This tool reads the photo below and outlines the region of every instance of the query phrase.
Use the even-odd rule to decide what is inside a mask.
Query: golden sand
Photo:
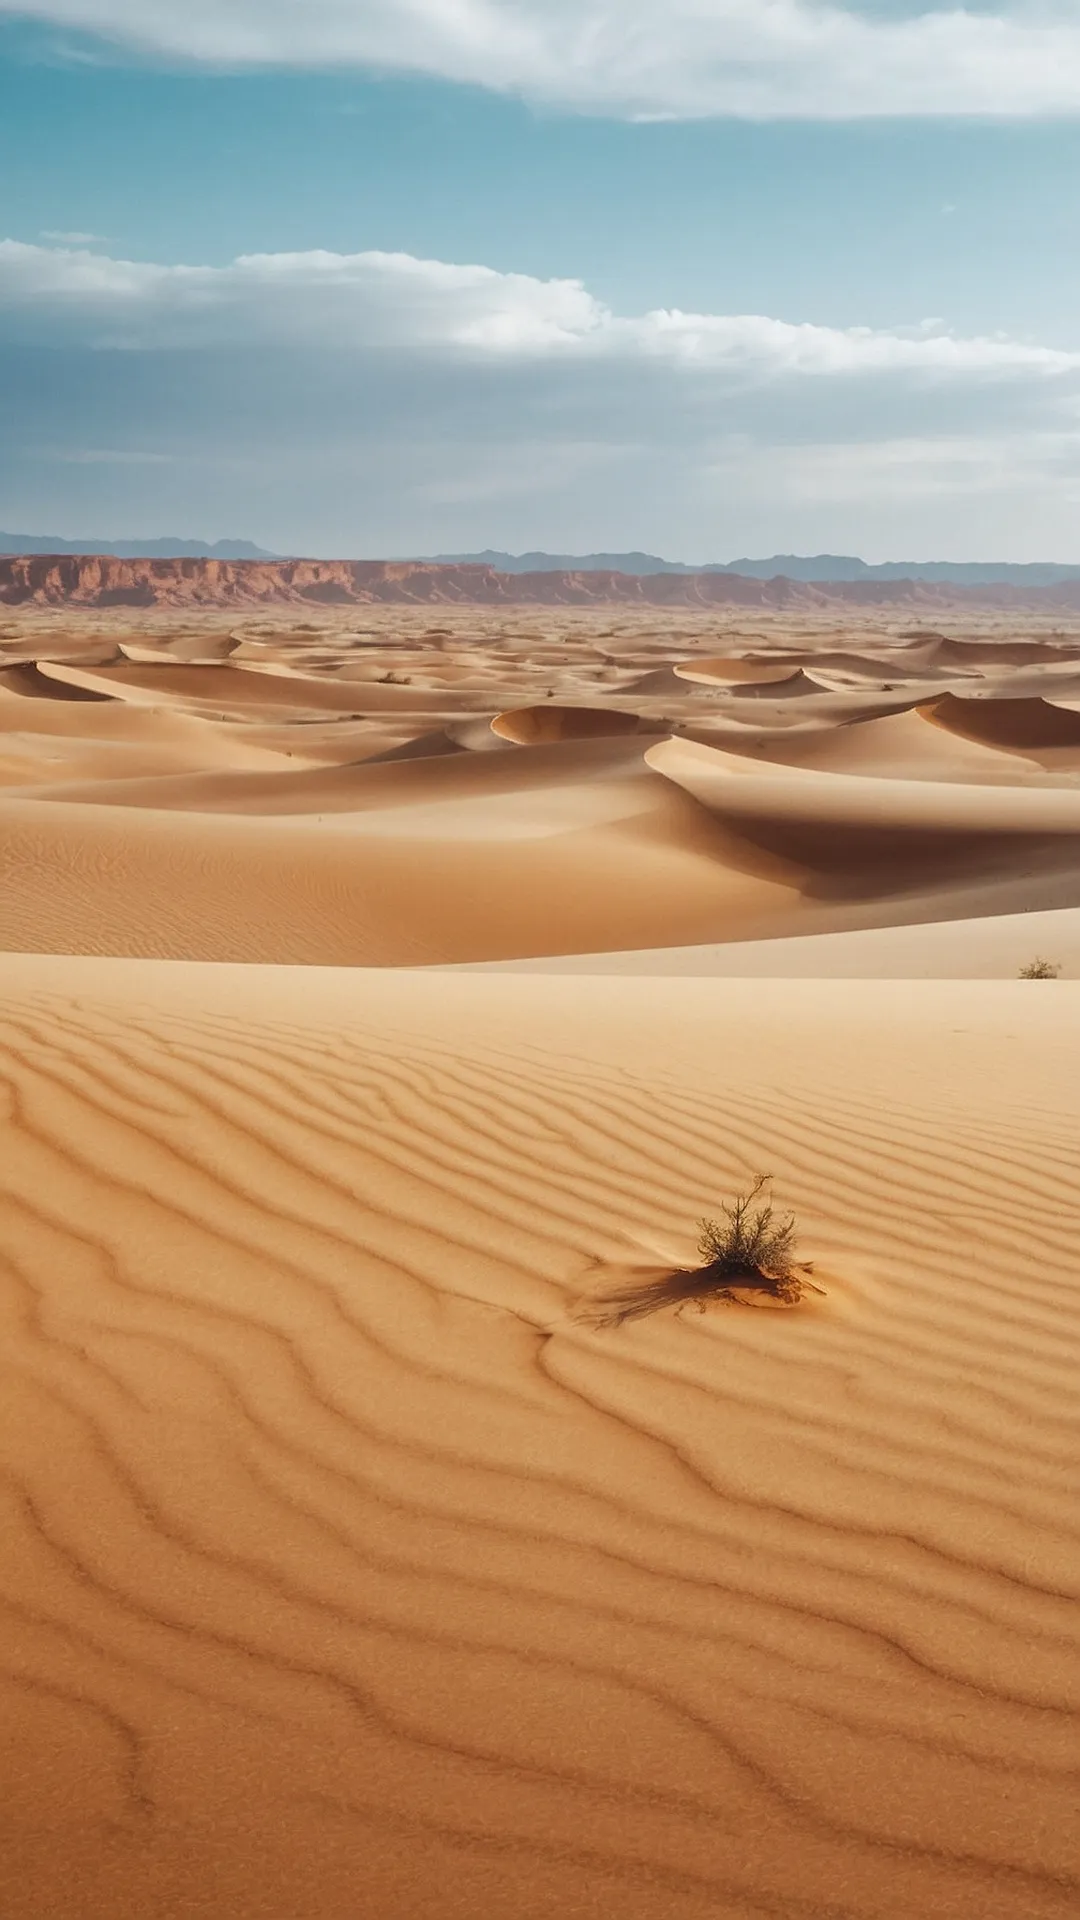
[[[1080,1625],[1076,1490],[1080,1205],[1080,751],[1046,713],[1077,717],[1080,636],[965,630],[904,641],[884,621],[736,633],[705,622],[438,609],[438,633],[414,614],[328,617],[313,630],[26,616],[8,624],[0,676],[4,946],[0,960],[2,1420],[0,1914],[23,1920],[1071,1920],[1080,1901],[1076,1812]],[[644,1270],[691,1260],[698,1221],[767,1170],[825,1295],[595,1331],[574,1306]],[[786,698],[769,660],[785,652],[812,685]],[[1064,973],[1046,984],[1014,977],[1040,951]],[[633,733],[574,719],[595,710],[636,715]],[[718,671],[757,650],[759,681]],[[494,717],[546,715],[492,734]]]

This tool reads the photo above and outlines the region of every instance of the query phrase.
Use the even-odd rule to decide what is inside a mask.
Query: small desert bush
[[[1018,977],[1022,979],[1055,979],[1060,975],[1061,969],[1060,965],[1049,961],[1041,957],[1036,957],[1020,969]]]
[[[611,1292],[587,1304],[579,1316],[598,1327],[616,1326],[672,1306],[679,1312],[690,1305],[703,1312],[712,1300],[735,1300],[739,1293],[757,1292],[792,1306],[799,1302],[806,1287],[822,1293],[807,1277],[812,1267],[795,1260],[796,1223],[792,1216],[778,1216],[769,1198],[763,1198],[772,1176],[759,1174],[748,1192],[722,1208],[722,1218],[701,1220],[698,1248],[702,1264],[694,1269],[674,1270],[658,1279]]]

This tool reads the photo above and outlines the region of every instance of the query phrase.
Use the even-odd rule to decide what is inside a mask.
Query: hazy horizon
[[[539,562],[543,567],[616,567],[625,562],[648,562],[648,567],[630,566],[626,571],[737,571],[742,567],[758,571],[773,566],[781,573],[785,562],[799,569],[814,569],[836,562],[838,572],[805,573],[805,578],[843,578],[845,569],[865,569],[872,574],[888,571],[949,569],[958,572],[1034,572],[1080,575],[1080,562],[1040,559],[1021,562],[951,556],[941,559],[890,557],[877,560],[849,553],[735,555],[727,559],[688,560],[633,549],[556,554],[544,549],[526,548],[517,553],[489,548],[437,554],[277,551],[261,548],[256,542],[226,536],[215,540],[165,535],[145,539],[101,536],[71,539],[62,535],[11,534],[0,529],[0,558],[69,557],[97,554],[121,558],[198,557],[260,561],[305,560],[364,564],[424,562],[434,564],[513,564],[512,570],[527,571],[523,563]]]

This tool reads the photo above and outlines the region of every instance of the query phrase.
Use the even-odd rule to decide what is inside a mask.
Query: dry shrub
[[[806,1289],[824,1292],[807,1278],[813,1267],[794,1259],[796,1224],[793,1216],[777,1217],[770,1199],[755,1207],[771,1180],[771,1175],[758,1175],[749,1191],[723,1207],[721,1220],[707,1218],[701,1221],[699,1247],[702,1264],[695,1269],[675,1270],[657,1279],[613,1291],[588,1302],[578,1316],[597,1328],[615,1327],[672,1306],[679,1312],[690,1306],[703,1313],[714,1300],[736,1301],[741,1293],[756,1292],[788,1305],[797,1305]]]
[[[1053,963],[1042,957],[1037,956],[1025,966],[1020,969],[1018,977],[1022,979],[1056,979],[1061,973],[1061,964]]]

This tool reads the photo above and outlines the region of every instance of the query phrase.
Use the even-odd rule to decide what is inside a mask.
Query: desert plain
[[[0,608],[3,1439],[1,1908],[6,1920],[759,1920],[1066,1920],[1080,1904],[1077,1362],[1080,1357],[1080,612],[1066,605],[801,596],[780,604],[79,604],[40,598]],[[580,1307],[634,1275],[692,1262],[698,1224],[765,1171],[823,1290],[792,1307],[743,1301],[598,1329]]]

